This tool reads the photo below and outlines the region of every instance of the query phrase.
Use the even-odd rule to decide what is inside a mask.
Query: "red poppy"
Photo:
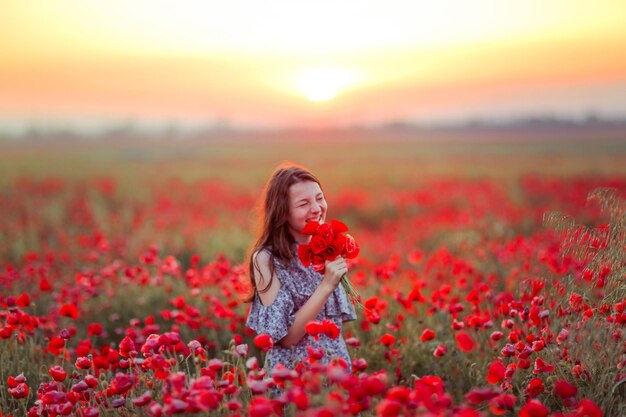
[[[535,374],[552,372],[556,369],[554,365],[550,365],[548,364],[540,358],[536,358],[534,365],[533,373]]]
[[[423,252],[420,250],[414,250],[410,252],[409,253],[407,257],[407,258],[410,264],[415,265],[419,264],[422,261],[423,257]]]
[[[87,357],[80,357],[76,359],[75,364],[76,368],[86,370],[86,369],[90,369],[92,365],[92,361]]]
[[[19,384],[13,388],[8,388],[8,392],[13,398],[18,399],[22,399],[28,397],[29,393],[29,388],[27,384],[25,383],[21,383]]]
[[[25,293],[23,293],[17,298],[16,303],[19,307],[26,307],[30,305],[31,301],[29,294]]]
[[[517,396],[510,394],[503,393],[493,398],[489,402],[489,409],[492,413],[496,415],[500,415],[504,414],[508,411],[513,410],[515,404],[517,400]]]
[[[332,339],[337,339],[340,335],[340,331],[337,325],[333,322],[329,320],[325,319],[322,322],[323,330],[324,334],[328,337]]]
[[[133,341],[131,340],[129,336],[125,336],[122,340],[119,345],[119,352],[120,356],[127,358],[130,357],[134,357],[137,355],[137,351],[135,349],[135,345]]]
[[[353,337],[350,337],[345,340],[346,345],[351,346],[356,348],[360,347],[361,343],[357,338]]]
[[[435,338],[435,332],[430,329],[425,329],[422,334],[421,333],[420,339],[422,342],[431,340]]]
[[[376,406],[375,410],[377,416],[386,417],[394,417],[400,415],[401,407],[402,409],[402,404],[397,401],[389,399],[384,399]]]
[[[495,331],[491,333],[490,338],[493,342],[498,341],[502,339],[503,335],[503,333],[499,331]]]
[[[444,356],[447,352],[447,348],[446,345],[442,344],[436,347],[433,353],[434,356],[436,357],[440,357]]]
[[[59,311],[59,313],[63,316],[71,318],[75,320],[78,318],[78,312],[77,307],[72,304],[64,304]]]
[[[101,335],[103,331],[103,327],[102,324],[95,322],[97,323],[91,323],[88,327],[87,329],[88,335],[93,336]]]
[[[564,380],[558,380],[554,382],[554,393],[561,398],[564,399],[570,398],[576,396],[578,391],[576,386],[571,384]]]
[[[488,401],[499,395],[499,392],[493,387],[481,387],[479,388],[475,388],[468,392],[465,396],[466,400],[470,403],[475,404],[479,404],[483,402]]]
[[[305,330],[308,334],[317,338],[320,333],[323,333],[324,328],[322,323],[317,321],[309,321],[305,326]]]
[[[534,378],[529,381],[529,382],[525,390],[524,389],[524,394],[528,397],[534,398],[535,397],[544,392],[544,386],[543,381],[539,378]]]
[[[60,382],[64,381],[67,375],[67,373],[62,367],[57,365],[57,366],[52,367],[49,369],[49,373],[55,381]]]
[[[289,398],[291,402],[295,404],[298,410],[308,410],[310,403],[310,399],[307,393],[302,389],[295,389],[289,392]]]
[[[519,414],[520,417],[546,417],[549,411],[540,401],[532,399],[534,400],[530,400],[520,409]]]
[[[353,370],[358,371],[363,371],[367,368],[368,364],[366,360],[362,358],[357,358],[352,360],[352,366]]]
[[[40,281],[39,286],[39,290],[43,292],[46,292],[51,290],[52,288],[50,282],[46,279],[44,278]]]
[[[464,352],[469,352],[473,350],[475,346],[475,343],[471,336],[465,332],[458,332],[455,336],[456,342],[459,349],[460,350]]]
[[[579,294],[573,292],[570,296],[569,300],[569,304],[573,309],[577,310],[581,305],[583,301],[583,297]]]
[[[252,399],[249,405],[248,412],[249,417],[265,417],[269,416],[274,413],[274,406],[271,400],[265,397],[256,397]]]
[[[148,405],[147,410],[147,412],[150,416],[155,417],[161,417],[163,414],[163,406],[160,404],[154,401],[153,401]]]
[[[504,379],[506,367],[503,363],[499,361],[495,361],[490,364],[488,368],[486,379],[488,383],[492,384],[496,384],[500,382]]]
[[[94,406],[90,406],[88,407],[79,409],[79,411],[78,415],[82,416],[83,417],[98,417],[100,412],[99,408]]]
[[[602,417],[603,413],[602,409],[592,401],[587,399],[582,398],[579,403],[576,414],[577,416],[594,417]]]
[[[258,335],[254,338],[254,342],[255,346],[267,352],[268,351],[274,346],[274,342],[272,338],[267,334],[262,334]]]
[[[26,378],[23,373],[22,373],[15,377],[11,376],[10,375],[7,379],[7,384],[10,388],[14,388],[18,386],[19,384],[24,383],[26,382]]]
[[[385,334],[381,336],[381,342],[384,346],[388,347],[392,346],[395,342],[396,340],[395,336],[392,335],[388,333],[385,333]]]
[[[345,257],[348,259],[352,259],[358,256],[360,249],[354,238],[354,237],[349,234],[345,234],[345,244],[344,249]]]

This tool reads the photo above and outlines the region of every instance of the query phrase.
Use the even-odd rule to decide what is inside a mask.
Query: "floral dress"
[[[331,358],[336,357],[343,358],[350,367],[351,363],[345,343],[341,335],[336,339],[321,335],[318,340],[307,334],[294,346],[290,348],[284,347],[278,343],[288,332],[295,319],[295,314],[306,302],[322,281],[323,276],[309,267],[304,267],[296,255],[288,264],[284,265],[282,261],[275,259],[276,276],[280,282],[280,288],[274,301],[268,306],[263,305],[257,293],[252,302],[246,325],[258,334],[266,333],[273,339],[275,343],[266,356],[265,367],[270,370],[280,363],[289,368],[293,368],[304,358],[308,356],[307,346],[323,350],[325,354],[321,361],[328,363]],[[325,319],[333,321],[341,331],[342,322],[356,320],[355,309],[348,299],[345,291],[340,284],[333,292],[316,318],[316,322]]]

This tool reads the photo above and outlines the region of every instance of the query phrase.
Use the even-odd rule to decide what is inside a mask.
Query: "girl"
[[[261,232],[251,252],[249,265],[250,279],[253,291],[247,301],[252,302],[246,325],[259,334],[268,333],[274,342],[274,347],[267,353],[265,366],[270,371],[279,363],[293,369],[301,360],[309,355],[307,345],[325,354],[320,360],[327,364],[332,357],[344,359],[349,369],[351,364],[347,349],[341,334],[336,340],[322,335],[317,341],[305,332],[305,325],[310,321],[330,320],[341,330],[342,322],[356,319],[355,311],[340,283],[340,279],[347,271],[347,263],[341,256],[331,262],[327,261],[324,275],[314,271],[311,267],[304,267],[297,257],[297,248],[299,243],[308,243],[311,237],[300,232],[309,221],[325,222],[327,204],[319,181],[311,172],[300,166],[289,163],[277,168],[265,187],[261,218]]]

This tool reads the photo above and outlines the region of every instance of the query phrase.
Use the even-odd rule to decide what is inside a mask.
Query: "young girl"
[[[248,299],[252,304],[246,325],[259,334],[268,333],[274,342],[274,346],[267,354],[265,367],[270,370],[280,363],[289,368],[294,368],[301,360],[309,355],[307,345],[325,353],[320,360],[326,363],[333,357],[344,358],[349,368],[351,364],[345,343],[341,335],[336,340],[322,335],[317,341],[305,332],[305,325],[311,321],[331,320],[341,330],[342,322],[356,319],[355,311],[340,283],[340,279],[347,271],[346,259],[339,257],[331,262],[327,261],[324,275],[314,271],[311,267],[304,267],[297,256],[297,248],[299,243],[308,243],[311,237],[300,232],[309,221],[325,222],[327,204],[319,180],[310,172],[303,167],[290,163],[277,168],[266,185],[261,217],[262,223],[260,235],[253,248],[249,264],[250,282],[255,292]]]

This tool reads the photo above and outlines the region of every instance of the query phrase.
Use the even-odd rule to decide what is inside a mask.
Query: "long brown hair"
[[[270,288],[275,271],[275,260],[278,259],[286,264],[294,257],[293,248],[295,241],[289,230],[288,217],[290,208],[289,195],[289,188],[294,184],[299,182],[310,181],[316,182],[321,187],[319,180],[308,169],[291,162],[286,162],[277,167],[266,184],[264,191],[260,208],[258,238],[249,252],[249,277],[252,291],[244,299],[247,303],[253,300],[256,291],[265,292]],[[264,249],[269,251],[269,258],[270,278],[265,288],[261,289],[256,288],[255,271],[260,271],[254,255]]]

